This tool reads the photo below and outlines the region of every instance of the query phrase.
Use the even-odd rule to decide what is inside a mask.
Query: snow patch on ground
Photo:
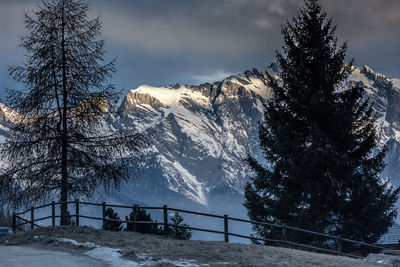
[[[64,238],[56,238],[56,242],[57,241],[61,243],[65,243],[73,246],[82,247],[88,249],[92,249],[98,247],[98,246],[93,243],[90,242],[80,243],[72,239]]]
[[[69,245],[91,249],[85,253],[85,254],[92,258],[108,263],[110,266],[121,267],[144,266],[159,266],[165,264],[171,264],[175,266],[188,266],[192,267],[199,266],[208,266],[208,264],[197,264],[195,260],[187,260],[181,259],[177,260],[163,259],[155,260],[151,257],[149,257],[145,254],[137,254],[136,257],[142,261],[140,263],[130,260],[126,260],[122,258],[122,253],[120,249],[105,247],[100,246],[90,242],[82,243],[76,241],[76,240],[65,238],[56,238],[55,240],[61,243],[65,243]],[[229,263],[222,262],[219,264],[227,264]]]
[[[108,263],[112,266],[119,266],[123,267],[128,266],[146,266],[133,261],[127,260],[121,258],[122,254],[121,254],[119,249],[115,249],[111,248],[99,246],[95,248],[86,252],[85,254],[92,258],[100,260]]]
[[[142,261],[139,266],[152,266],[156,265],[157,266],[164,266],[164,264],[168,264],[166,265],[172,264],[174,266],[182,266],[182,267],[186,266],[191,267],[203,266],[207,266],[209,265],[200,264],[202,265],[197,264],[195,260],[185,260],[181,259],[177,260],[161,259],[157,261],[154,261],[152,257],[147,256],[147,254],[143,253],[141,254],[136,254],[137,257]]]
[[[400,257],[396,255],[377,254],[371,253],[365,258],[365,261],[370,262],[375,262],[379,264],[383,264],[387,265],[388,264],[396,266],[399,266],[397,265],[400,261]]]

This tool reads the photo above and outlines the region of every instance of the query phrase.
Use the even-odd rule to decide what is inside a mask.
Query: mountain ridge
[[[130,127],[141,131],[153,129],[154,133],[150,150],[152,156],[146,159],[146,167],[141,171],[141,175],[124,186],[120,192],[114,192],[113,196],[116,201],[127,204],[139,200],[150,205],[167,203],[179,207],[190,207],[217,212],[230,212],[234,215],[245,216],[246,212],[242,205],[243,201],[244,186],[249,176],[249,171],[244,161],[247,153],[262,161],[263,159],[258,140],[258,124],[263,118],[262,100],[271,96],[272,92],[267,85],[267,72],[276,77],[279,70],[276,65],[272,64],[264,69],[252,69],[240,74],[230,76],[218,82],[195,85],[182,85],[178,84],[159,87],[143,85],[126,93],[116,111],[113,119],[108,121],[116,130]],[[378,149],[382,149],[385,144],[390,149],[385,160],[388,164],[382,175],[382,179],[389,179],[396,186],[400,186],[400,180],[397,176],[400,166],[400,92],[398,79],[391,79],[374,71],[368,66],[354,68],[344,84],[345,89],[360,83],[365,87],[366,97],[370,97],[377,112]],[[3,127],[0,132],[3,137],[7,130],[8,109],[0,105],[0,123]]]

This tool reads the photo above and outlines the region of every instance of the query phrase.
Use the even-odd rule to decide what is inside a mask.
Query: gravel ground
[[[62,267],[73,267],[77,266],[82,267],[104,267],[108,266],[107,264],[98,260],[93,259],[88,256],[78,255],[74,255],[70,253],[66,252],[54,251],[50,251],[47,249],[42,249],[34,247],[10,246],[0,246],[0,266],[21,267],[55,267],[53,266]]]
[[[171,261],[184,259],[196,266],[312,266],[383,266],[383,265],[345,257],[334,256],[291,249],[265,246],[208,241],[177,240],[151,235],[129,232],[115,232],[105,231],[88,227],[70,227],[43,228],[32,231],[18,233],[10,236],[0,238],[0,245],[20,245],[37,247],[82,255],[87,252],[88,248],[73,246],[57,241],[57,238],[66,238],[75,240],[80,243],[91,242],[100,246],[119,249],[124,258],[140,263],[146,262],[150,259],[153,261],[170,260],[157,266],[175,266]]]

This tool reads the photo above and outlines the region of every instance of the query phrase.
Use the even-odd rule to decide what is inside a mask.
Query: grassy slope
[[[383,266],[381,265],[344,257],[333,256],[290,249],[274,247],[207,241],[190,241],[175,240],[153,235],[147,235],[129,232],[114,232],[104,231],[87,227],[72,227],[44,228],[16,234],[12,236],[4,237],[0,238],[0,245],[14,245],[37,246],[58,250],[71,250],[82,253],[83,248],[77,248],[55,241],[55,238],[69,238],[77,241],[81,243],[88,242],[92,242],[98,245],[120,249],[125,258],[140,262],[140,260],[137,255],[144,254],[155,259],[165,259],[176,260],[181,259],[190,260],[194,260],[199,264],[210,264],[209,266],[221,265],[215,263],[220,262],[230,263],[222,266]]]

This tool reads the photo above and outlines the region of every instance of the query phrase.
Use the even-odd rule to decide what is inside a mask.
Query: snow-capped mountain
[[[137,199],[152,204],[168,203],[175,206],[187,207],[189,203],[217,210],[224,211],[237,205],[241,206],[244,187],[247,180],[248,172],[244,159],[247,153],[258,151],[258,122],[262,120],[261,98],[269,97],[271,91],[266,84],[267,77],[265,72],[254,69],[239,75],[233,76],[212,84],[203,84],[198,86],[176,85],[158,88],[144,85],[127,93],[118,111],[119,118],[116,127],[134,127],[138,129],[154,128],[152,148],[156,156],[151,159],[151,167],[144,169],[139,177],[123,191]],[[274,71],[269,67],[268,72]]]
[[[141,170],[139,175],[117,193],[113,194],[112,199],[121,203],[129,204],[139,201],[152,205],[166,204],[183,208],[194,208],[243,217],[247,213],[242,205],[244,188],[249,172],[244,160],[247,154],[262,158],[258,140],[258,124],[262,119],[262,109],[261,100],[270,97],[271,91],[267,84],[267,72],[274,75],[277,71],[276,66],[272,64],[268,68],[261,70],[253,69],[212,84],[208,83],[196,86],[178,84],[164,87],[153,87],[145,85],[130,91],[125,95],[118,108],[112,124],[116,128],[132,127],[139,130],[153,129],[151,146],[152,156],[145,159],[148,166]],[[365,86],[367,95],[373,102],[379,118],[377,124],[379,136],[379,149],[386,145],[389,149],[386,159],[388,164],[381,177],[389,179],[396,186],[400,186],[400,178],[397,174],[400,170],[400,80],[387,78],[366,66],[354,68],[346,83],[346,88],[360,82]],[[0,110],[1,135],[6,135],[7,115],[10,111],[1,105]]]
[[[229,77],[220,82],[191,86],[176,85],[158,88],[143,86],[128,92],[119,108],[119,127],[135,127],[139,129],[154,127],[155,131],[152,149],[157,153],[149,168],[128,187],[123,190],[132,197],[152,204],[171,203],[170,205],[187,207],[193,204],[217,212],[225,211],[244,216],[243,200],[243,190],[249,174],[244,159],[247,153],[261,159],[258,138],[258,124],[262,119],[261,99],[269,98],[271,91],[266,84],[266,71],[275,75],[277,70],[274,64],[263,70],[253,69],[242,74]],[[365,66],[354,68],[345,85],[349,87],[361,82],[366,88],[366,94],[373,102],[379,118],[377,123],[379,139],[379,150],[385,145],[390,149],[386,158],[388,165],[381,177],[391,180],[394,185],[400,186],[400,178],[395,175],[400,167],[400,97],[399,80],[387,78]]]

